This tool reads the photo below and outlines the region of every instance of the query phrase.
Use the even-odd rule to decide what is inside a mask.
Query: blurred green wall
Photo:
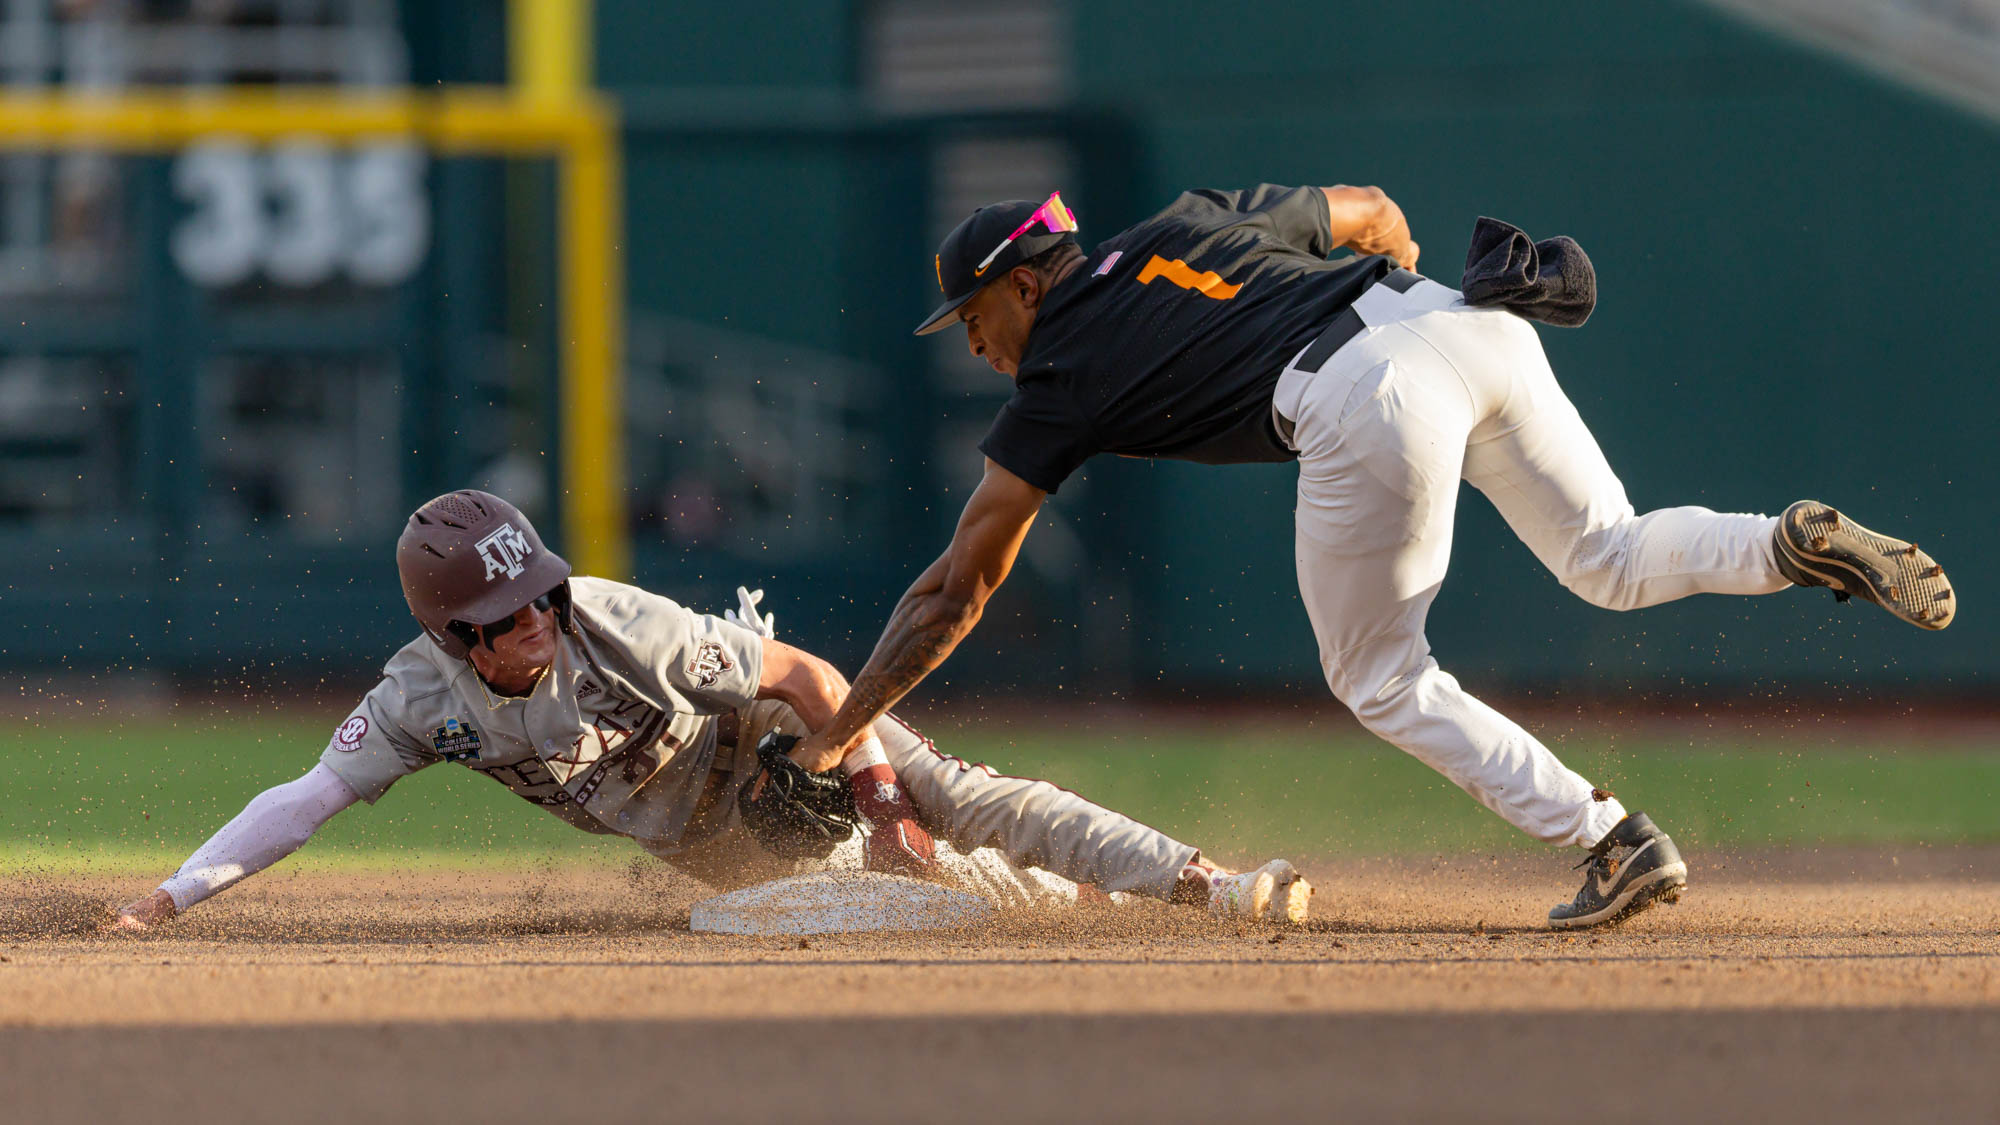
[[[1041,111],[884,113],[868,95],[868,4],[597,2],[597,78],[624,116],[631,389],[627,406],[637,578],[694,605],[720,607],[738,581],[770,588],[789,636],[851,666],[865,659],[896,597],[945,542],[978,457],[971,444],[1007,390],[1003,380],[969,381],[909,330],[935,300],[929,265],[944,154],[971,140],[1026,140],[1068,153],[1066,194],[1093,239],[1107,236],[1195,186],[1375,182],[1400,200],[1425,248],[1424,271],[1455,282],[1473,218],[1483,213],[1582,241],[1600,271],[1601,305],[1585,330],[1542,330],[1557,370],[1640,509],[1685,503],[1768,512],[1809,495],[1920,541],[1953,569],[1970,603],[1951,631],[1929,636],[1821,594],[1696,600],[1626,615],[1594,610],[1559,589],[1476,493],[1464,494],[1453,568],[1430,625],[1439,659],[1475,686],[1973,693],[2000,681],[1974,567],[2000,540],[1984,494],[2000,465],[1984,434],[1999,401],[1986,330],[1994,239],[1986,213],[2000,169],[1995,126],[1684,1],[1636,6],[1295,3],[1230,8],[1179,0],[1072,3],[1073,96]],[[429,182],[438,228],[424,274],[365,307],[299,305],[291,319],[225,324],[163,264],[175,208],[163,164],[142,162],[128,200],[140,249],[136,312],[113,310],[121,344],[71,311],[0,326],[0,350],[114,348],[138,351],[129,466],[138,500],[87,529],[0,526],[13,624],[0,663],[86,672],[106,665],[363,676],[411,633],[390,566],[397,513],[326,539],[186,525],[225,484],[175,452],[201,445],[189,372],[233,330],[282,349],[308,311],[334,346],[394,356],[402,383],[403,500],[474,481],[504,451],[531,465],[553,462],[552,178],[545,167],[439,159]],[[1215,468],[1102,459],[1061,495],[982,627],[927,692],[1319,691],[1313,641],[1294,589],[1289,466]],[[499,0],[405,4],[414,81],[498,81],[506,72]]]
[[[1455,282],[1473,218],[1484,213],[1582,242],[1600,272],[1601,304],[1584,330],[1541,330],[1556,369],[1640,509],[1685,504],[1773,513],[1800,496],[1820,497],[1877,526],[1916,538],[1954,570],[1970,605],[1946,634],[1923,635],[1872,609],[1802,592],[1758,600],[1707,598],[1625,615],[1592,609],[1561,590],[1474,491],[1464,489],[1452,570],[1430,622],[1439,660],[1482,681],[1635,683],[1671,687],[1795,680],[1841,690],[1854,682],[1962,690],[1999,676],[1975,567],[2000,544],[1989,493],[1999,463],[1987,434],[2000,399],[1988,326],[1995,241],[1990,211],[2000,158],[1994,126],[1693,5],[1308,4],[1225,12],[1190,0],[1110,0],[1078,6],[1078,73],[1086,103],[1129,116],[1146,159],[1140,205],[1128,214],[1090,216],[1103,234],[1190,187],[1255,182],[1378,183],[1400,200],[1424,248],[1424,272]],[[1291,604],[1290,470],[1160,465],[1154,473],[1150,635],[1184,675],[1260,685],[1314,680],[1312,640],[1302,615],[1266,611]]]
[[[1583,331],[1542,330],[1554,364],[1640,509],[1680,504],[1772,512],[1810,495],[1920,540],[1963,577],[2000,538],[1982,497],[1997,464],[1983,433],[1999,398],[1983,326],[1993,242],[1985,212],[2000,166],[1994,126],[1689,3],[1630,6],[1315,3],[1226,10],[1192,0],[1104,0],[1074,5],[1075,112],[1040,128],[1064,136],[1090,122],[1123,151],[1064,190],[1083,197],[1086,240],[1136,221],[1187,187],[1255,183],[1379,183],[1400,200],[1426,248],[1426,272],[1454,282],[1474,217],[1484,213],[1581,240],[1600,270],[1602,304]],[[868,360],[880,367],[879,407],[898,429],[981,417],[993,402],[941,385],[905,329],[931,302],[911,228],[927,206],[927,155],[967,126],[961,117],[880,118],[867,112],[857,89],[855,13],[830,5],[731,19],[608,2],[601,12],[602,75],[631,113],[632,302]],[[1315,690],[1319,676],[1291,565],[1292,469],[1100,462],[1088,468],[1089,487],[1055,501],[1084,544],[1071,574],[1023,573],[952,668],[943,690],[1016,686],[1155,691],[1194,687]],[[1945,635],[1920,634],[1871,609],[1801,592],[1758,600],[1705,598],[1626,615],[1593,609],[1562,591],[1475,492],[1465,491],[1452,570],[1430,628],[1441,661],[1483,684],[1731,688],[1780,681],[1809,688],[1966,691],[2000,677],[1973,583],[1964,617]],[[972,451],[942,442],[904,441],[895,451],[902,516],[852,541],[854,559],[755,559],[785,593],[807,638],[853,662],[864,657],[899,590],[943,543],[964,491],[943,486]],[[742,560],[642,541],[647,580],[724,595]],[[671,219],[705,203],[722,222],[698,228]],[[1097,606],[1110,574],[1124,604]]]

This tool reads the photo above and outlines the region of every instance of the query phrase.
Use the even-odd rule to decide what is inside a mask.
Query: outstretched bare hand
[[[125,905],[107,925],[107,931],[129,933],[145,932],[172,919],[179,913],[171,896],[162,888],[141,899]]]

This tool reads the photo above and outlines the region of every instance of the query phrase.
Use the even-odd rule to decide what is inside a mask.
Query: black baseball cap
[[[1042,203],[1025,200],[1010,200],[983,206],[962,222],[941,243],[934,261],[936,280],[945,299],[915,331],[916,336],[939,331],[954,321],[957,310],[985,285],[1030,258],[1064,242],[1076,242],[1075,221],[1056,193]]]

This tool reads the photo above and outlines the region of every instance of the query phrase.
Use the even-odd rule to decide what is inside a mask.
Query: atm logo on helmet
[[[534,550],[523,533],[509,523],[502,523],[498,529],[476,542],[476,548],[485,565],[484,580],[491,582],[498,574],[510,579],[520,576],[524,569],[523,561]]]

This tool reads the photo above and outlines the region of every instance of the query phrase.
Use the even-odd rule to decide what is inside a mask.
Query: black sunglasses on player
[[[511,614],[506,617],[494,622],[479,626],[489,649],[495,638],[505,635],[516,627],[516,616]],[[539,612],[548,612],[552,607],[551,593],[544,593],[531,601],[525,608],[531,608]]]
[[[516,623],[513,614],[482,626],[459,620],[450,621],[445,627],[468,647],[477,647],[483,643],[491,651],[494,639],[514,630]],[[532,600],[527,605],[541,613],[560,606],[560,613],[567,615],[569,602],[566,584],[556,587]]]

